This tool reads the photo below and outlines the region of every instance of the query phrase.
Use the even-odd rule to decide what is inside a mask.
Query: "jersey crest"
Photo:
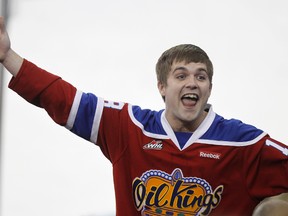
[[[217,207],[220,202],[224,188],[222,185],[218,186],[214,191],[206,180],[195,177],[184,177],[180,168],[176,168],[171,174],[169,174],[160,170],[151,170],[147,171],[139,178],[135,178],[133,182],[133,195],[134,203],[138,211],[142,211],[143,216],[169,215],[186,216],[190,215],[204,216],[209,214],[213,209]]]

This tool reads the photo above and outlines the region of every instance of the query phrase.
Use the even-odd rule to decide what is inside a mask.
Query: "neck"
[[[197,130],[197,129],[207,116],[207,113],[204,109],[203,111],[199,117],[193,121],[187,122],[183,121],[179,121],[179,122],[175,124],[171,124],[171,122],[167,121],[169,122],[173,130],[173,131],[178,132],[190,132],[192,133]]]

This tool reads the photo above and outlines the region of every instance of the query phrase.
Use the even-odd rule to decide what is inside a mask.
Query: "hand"
[[[6,29],[4,21],[4,17],[1,17],[0,15],[0,62],[3,63],[6,58],[7,54],[10,49],[11,43],[10,45],[10,40],[7,32]]]
[[[14,76],[16,76],[17,75],[24,60],[24,59],[11,49],[11,46],[9,37],[5,27],[4,18],[0,16],[0,63]]]

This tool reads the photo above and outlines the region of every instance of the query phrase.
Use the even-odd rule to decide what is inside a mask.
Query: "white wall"
[[[110,100],[126,101],[154,109],[163,109],[163,103],[157,90],[154,66],[161,53],[172,46],[182,43],[193,43],[205,49],[214,63],[215,71],[213,91],[210,101],[213,105],[216,112],[229,118],[234,117],[255,125],[267,131],[276,139],[288,143],[288,116],[287,112],[288,74],[287,62],[288,50],[288,5],[285,0],[266,1],[258,0],[231,1],[227,0],[210,1],[182,0],[147,0],[143,1],[125,0],[120,1],[114,0],[103,1],[93,0],[13,0],[11,4],[11,13],[9,29],[12,46],[18,53],[42,67],[61,76],[82,90],[93,92]],[[3,143],[2,216],[74,216],[115,215],[111,164],[101,154],[99,148],[75,136],[51,121],[44,111],[30,105],[5,87],[3,134]],[[4,85],[7,85],[9,76],[7,74]]]

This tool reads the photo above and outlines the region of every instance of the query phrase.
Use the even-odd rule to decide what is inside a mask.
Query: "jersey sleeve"
[[[70,111],[76,92],[76,88],[67,82],[61,79],[60,77],[50,73],[38,67],[34,64],[30,62],[25,59],[16,77],[12,78],[9,84],[9,88],[10,88],[30,103],[45,109],[54,121],[62,126],[66,124]]]
[[[247,188],[251,196],[258,201],[260,201],[264,198],[288,192],[288,150],[286,145],[278,141],[271,138],[267,135],[267,136],[261,139],[257,145],[253,145],[252,148],[247,148],[243,158],[243,162],[245,169],[244,173],[247,184]]]
[[[85,93],[77,89],[72,85],[61,78],[42,69],[25,59],[17,76],[12,78],[9,84],[9,87],[27,101],[32,104],[41,108],[44,108],[53,120],[62,126],[64,126],[73,133],[99,146],[106,157],[111,161],[115,161],[119,156],[127,144],[126,140],[121,139],[121,136],[128,137],[128,121],[129,117],[127,103],[124,110],[124,103],[112,102],[107,101],[91,93]]]
[[[104,154],[112,163],[118,159],[126,147],[131,137],[131,123],[127,103],[107,101],[91,93],[85,93],[77,90],[75,98],[65,127],[75,134],[99,146]]]

